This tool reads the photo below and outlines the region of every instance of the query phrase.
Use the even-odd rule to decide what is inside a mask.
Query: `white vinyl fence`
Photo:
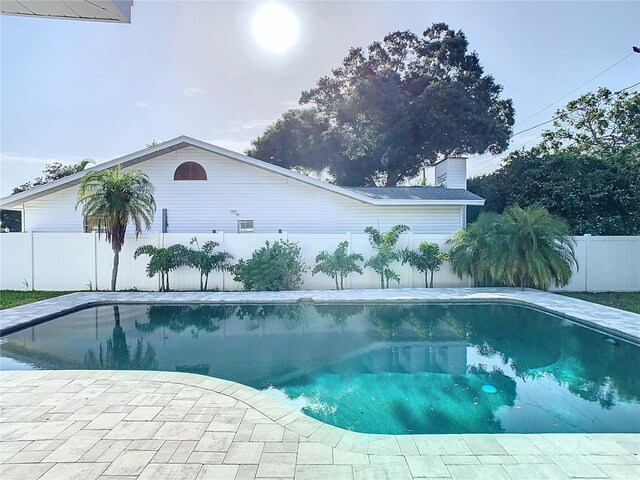
[[[0,235],[0,288],[23,290],[109,290],[113,253],[109,244],[94,233],[9,233]],[[138,246],[146,244],[165,247],[178,243],[188,245],[193,236],[197,236],[200,245],[209,240],[217,241],[222,249],[230,252],[236,261],[241,258],[246,259],[267,240],[287,239],[299,243],[308,269],[303,278],[302,289],[334,289],[334,281],[323,274],[311,275],[315,257],[321,250],[333,251],[339,242],[348,240],[352,251],[363,254],[366,260],[372,254],[367,235],[363,234],[232,234],[219,232],[215,234],[145,233],[136,240],[133,235],[127,236],[120,258],[117,289],[158,290],[159,277],[149,278],[144,271],[149,258],[145,255],[133,260],[133,253]],[[640,237],[585,237],[576,237],[579,270],[564,291],[640,291]],[[199,275],[197,270],[184,267],[170,273],[171,289],[176,290],[199,290]],[[391,287],[424,287],[424,275],[408,266],[398,264],[394,268],[401,278],[400,284],[392,282]],[[408,233],[401,236],[398,247],[415,249],[420,241],[436,242],[445,251],[447,235],[424,235]],[[364,269],[364,275],[350,274],[344,288],[380,288],[379,278],[371,269]],[[472,285],[468,279],[459,280],[451,271],[446,262],[434,278],[434,287],[464,287]],[[208,289],[239,290],[242,286],[235,282],[231,273],[211,272]]]

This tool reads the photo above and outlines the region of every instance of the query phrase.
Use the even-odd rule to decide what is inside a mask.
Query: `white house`
[[[84,232],[81,208],[76,209],[76,199],[80,181],[86,172],[104,170],[120,164],[126,170],[139,169],[145,172],[154,186],[157,209],[152,228],[154,232],[181,233],[277,233],[281,231],[295,233],[327,233],[362,232],[365,227],[372,226],[385,230],[396,224],[405,223],[416,234],[450,234],[466,225],[466,205],[482,205],[484,200],[466,190],[466,159],[448,159],[435,166],[439,187],[341,187],[191,138],[183,136],[96,166],[74,175],[13,195],[0,199],[0,208],[22,211],[24,232]]]

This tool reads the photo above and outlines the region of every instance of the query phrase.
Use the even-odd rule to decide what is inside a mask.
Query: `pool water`
[[[132,369],[192,372],[227,379],[261,389],[304,413],[329,424],[357,432],[397,434],[446,433],[640,432],[640,348],[565,320],[527,307],[503,304],[298,304],[268,305],[118,305],[87,308],[0,338],[0,369]]]

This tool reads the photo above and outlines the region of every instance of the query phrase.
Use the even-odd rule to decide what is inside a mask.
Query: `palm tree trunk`
[[[427,271],[424,272],[425,282],[425,288],[428,288],[428,275]]]
[[[384,281],[384,276],[385,275],[381,274],[381,289],[384,289],[385,288]]]
[[[433,282],[434,272],[432,269],[430,272],[430,288],[433,288]]]
[[[335,282],[336,290],[337,290],[341,289],[339,288],[338,279],[338,275],[336,274],[334,278]]]
[[[204,291],[206,291],[208,287],[208,276],[210,275],[206,274],[205,276]]]
[[[115,291],[116,289],[116,285],[117,277],[119,262],[119,253],[118,251],[114,251],[114,256],[112,273],[111,282],[111,291]]]
[[[203,284],[203,276],[201,273],[200,278],[200,291],[204,291]]]
[[[170,290],[169,279],[169,273],[167,270],[166,275],[166,287],[165,291],[169,291]]]
[[[341,290],[344,289],[343,284],[343,280],[345,277],[341,275],[340,280],[340,288]]]

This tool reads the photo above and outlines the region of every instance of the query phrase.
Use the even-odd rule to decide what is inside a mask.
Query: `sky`
[[[457,30],[463,30],[486,72],[504,87],[503,96],[513,99],[516,115],[515,133],[550,119],[568,100],[603,86],[615,91],[640,82],[640,54],[633,54],[571,95],[523,123],[527,118],[556,101],[632,52],[632,45],[640,45],[640,1],[555,2],[527,1],[489,2],[281,2],[297,21],[297,35],[285,25],[277,30],[292,42],[289,49],[274,52],[253,19],[264,2],[160,1],[135,0],[131,24],[123,24],[9,16],[0,16],[0,197],[10,194],[13,187],[40,175],[47,162],[72,163],[89,157],[98,163],[145,148],[152,140],[165,141],[183,134],[240,152],[286,111],[297,106],[300,93],[340,64],[350,47],[366,46],[392,31],[407,30],[420,33],[436,22],[445,22]],[[469,170],[472,174],[490,171],[500,164],[500,157],[485,156],[471,159]],[[542,126],[514,137],[511,147],[536,145]]]

